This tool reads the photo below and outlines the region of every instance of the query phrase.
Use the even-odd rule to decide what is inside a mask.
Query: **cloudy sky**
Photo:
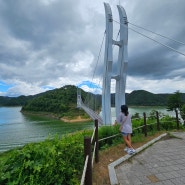
[[[185,54],[185,45],[164,38],[138,28],[131,24],[134,24],[162,35],[181,42],[185,43],[185,0],[110,0],[108,1],[96,0],[0,0],[0,96],[8,96],[31,95],[46,91],[50,89],[59,88],[65,85],[76,85],[86,90],[93,89],[98,92],[97,87],[102,85],[102,76],[104,57],[104,42],[100,53],[100,51],[105,29],[105,19],[104,2],[110,3],[114,20],[119,21],[118,12],[116,5],[121,4],[126,11],[129,23],[128,54],[128,58],[129,62],[126,88],[126,92],[142,89],[155,93],[173,93],[178,90],[185,93],[185,56],[167,48],[133,31],[132,29],[166,45],[171,47],[180,52]],[[114,39],[116,40],[120,26],[114,21]],[[115,45],[114,50],[114,69],[117,59],[117,48]],[[115,86],[113,80],[111,88],[113,93]]]

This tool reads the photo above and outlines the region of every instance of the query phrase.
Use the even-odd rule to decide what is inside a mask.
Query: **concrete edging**
[[[109,164],[108,167],[110,181],[111,185],[117,185],[119,184],[115,170],[115,167],[118,166],[118,165],[132,157],[143,150],[156,142],[167,135],[167,133],[163,134],[152,140],[140,147],[136,149],[136,153],[132,155],[130,155],[128,154]]]

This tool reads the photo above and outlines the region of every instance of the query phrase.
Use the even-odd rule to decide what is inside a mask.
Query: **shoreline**
[[[79,122],[84,122],[93,120],[90,118],[81,118],[81,116],[78,116],[78,117],[74,119],[70,119],[66,117],[60,118],[61,121],[66,122],[72,123]]]
[[[37,112],[38,113],[27,111],[20,111],[24,114],[34,115],[36,116],[43,117],[51,119],[56,119],[62,121],[66,123],[72,123],[85,122],[93,120],[90,118],[82,118],[80,115],[74,118],[71,118],[71,119],[66,116],[62,117],[60,117],[52,113],[40,112],[39,113]]]

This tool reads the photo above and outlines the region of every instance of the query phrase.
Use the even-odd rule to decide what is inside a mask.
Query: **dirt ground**
[[[100,151],[99,154],[99,161],[98,163],[94,163],[93,170],[93,185],[110,185],[109,175],[108,170],[108,165],[114,161],[118,159],[127,154],[123,149],[125,148],[125,144],[119,144],[119,145],[111,147],[105,150]],[[149,141],[157,137],[163,133],[161,132],[159,132],[152,136],[148,136],[143,140],[145,141],[141,142],[133,143],[134,148],[136,149],[143,145]]]
[[[71,123],[80,122],[90,121],[92,119],[88,118],[87,119],[81,118],[81,116],[79,116],[74,119],[69,119],[65,117],[61,118],[62,121]]]

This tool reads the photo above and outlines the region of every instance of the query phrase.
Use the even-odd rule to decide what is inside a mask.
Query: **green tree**
[[[170,111],[176,111],[180,112],[181,117],[184,121],[185,124],[185,105],[182,99],[182,97],[180,91],[176,91],[175,93],[169,96],[167,103],[167,110]]]
[[[184,103],[181,109],[181,116],[184,121],[184,127],[185,125],[185,105]]]
[[[181,93],[178,91],[176,91],[176,92],[168,97],[167,104],[167,110],[170,111],[174,111],[179,110],[179,112],[183,104],[181,97]]]
[[[148,118],[152,120],[153,120],[157,119],[157,115],[156,114],[157,110],[152,110],[151,112],[150,110],[149,117]],[[158,114],[159,118],[165,117],[164,116],[164,114],[162,112],[158,112]]]

